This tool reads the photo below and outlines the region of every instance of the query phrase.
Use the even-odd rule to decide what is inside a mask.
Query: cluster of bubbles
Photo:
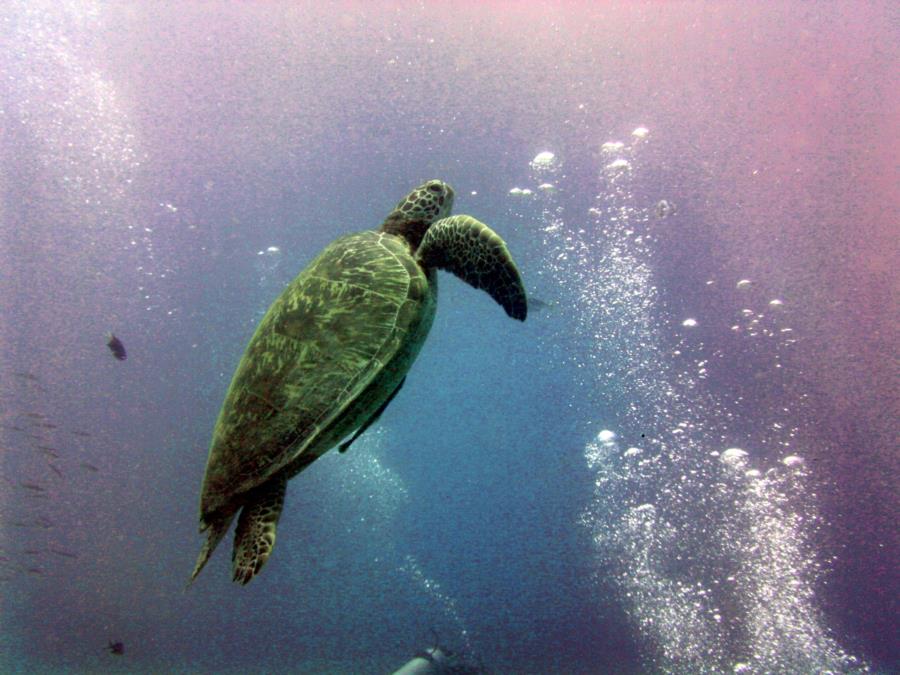
[[[412,580],[413,586],[425,594],[428,599],[434,614],[441,615],[455,627],[455,637],[458,636],[459,652],[470,658],[474,653],[470,634],[464,623],[454,598],[444,591],[438,582],[426,575],[416,557],[410,554],[405,557],[405,563],[398,568]]]
[[[552,172],[557,166],[558,162],[554,153],[548,151],[544,151],[537,154],[531,163],[532,169],[536,172]],[[509,195],[515,197],[529,197],[533,196],[537,193],[530,188],[513,187],[509,191]],[[547,181],[543,181],[536,186],[536,190],[540,193],[551,193],[556,189],[554,183]]]
[[[396,472],[383,464],[380,458],[388,434],[382,426],[368,431],[355,442],[346,454],[328,453],[317,461],[331,484],[326,493],[331,498],[353,502],[346,504],[348,512],[356,514],[345,523],[345,532],[353,541],[363,542],[361,547],[379,551],[376,562],[385,565],[388,571],[398,572],[409,581],[414,591],[423,597],[433,620],[452,627],[452,632],[442,631],[442,635],[452,636],[451,642],[458,645],[461,654],[472,655],[471,635],[458,608],[456,600],[445,591],[437,580],[427,574],[415,555],[398,551],[392,528],[399,511],[409,504],[409,494],[405,484]]]
[[[271,286],[273,291],[277,289],[280,280],[278,277],[283,257],[280,247],[273,245],[269,245],[266,249],[257,251],[257,255],[256,262],[254,266],[260,288],[267,288]]]
[[[573,313],[568,319],[584,349],[554,351],[573,355],[584,384],[619,432],[604,428],[584,449],[586,464],[594,478],[594,492],[580,519],[593,541],[605,575],[611,572],[622,603],[637,630],[653,668],[668,672],[865,672],[869,669],[839,647],[824,627],[814,592],[823,571],[810,542],[821,522],[808,486],[806,462],[794,451],[768,467],[750,451],[725,446],[734,414],[730,406],[700,386],[713,357],[695,331],[697,318],[672,319],[662,305],[655,278],[656,232],[676,212],[667,199],[665,205],[637,205],[632,186],[639,172],[640,149],[649,139],[649,130],[639,126],[628,143],[612,141],[600,145],[599,190],[586,218],[571,226],[553,193],[544,193],[539,217],[545,251],[544,272],[569,298]],[[767,338],[759,350],[788,349],[793,339],[781,322],[782,301],[772,300],[763,309],[738,313],[736,328],[750,339]],[[532,180],[553,183],[562,164],[556,159],[550,164],[532,161]],[[769,425],[789,448],[795,431],[781,420]],[[737,280],[736,290],[743,293],[753,285],[747,280]],[[728,355],[719,355],[727,368]]]
[[[138,192],[141,172],[147,156],[141,148],[136,129],[112,82],[90,57],[96,34],[106,29],[98,7],[82,3],[58,7],[17,1],[8,13],[11,17],[5,60],[10,72],[6,82],[12,88],[11,105],[0,109],[0,123],[21,129],[30,153],[36,157],[45,182],[52,190],[44,204],[54,208],[51,238],[57,261],[70,269],[94,270],[97,279],[122,278],[119,272],[110,270],[111,264],[124,265],[134,279],[136,295],[148,310],[166,309],[159,286],[173,271],[156,251],[157,231],[179,217],[175,204],[140,199]]]

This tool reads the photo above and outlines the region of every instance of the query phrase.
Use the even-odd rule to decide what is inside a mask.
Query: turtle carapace
[[[470,215],[450,216],[454,195],[452,188],[438,179],[419,185],[392,210],[379,229],[343,236],[328,246],[291,282],[262,318],[236,370],[214,428],[200,499],[200,530],[208,534],[190,579],[195,579],[237,515],[232,558],[234,581],[246,585],[260,570],[273,550],[277,524],[282,510],[287,481],[354,432],[360,433],[376,420],[402,384],[432,325],[437,299],[437,269],[443,269],[491,295],[513,319],[525,320],[527,311],[526,295],[518,270],[502,238]]]

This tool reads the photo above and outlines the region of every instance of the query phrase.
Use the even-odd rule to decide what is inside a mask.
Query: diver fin
[[[366,431],[372,424],[376,422],[389,404],[400,390],[405,382],[405,375],[400,383],[381,406],[375,412],[354,434],[351,438],[340,445],[338,449],[339,453],[344,453],[356,439]]]
[[[190,586],[199,574],[224,536],[227,532],[234,517],[235,513],[231,512],[220,517],[207,524],[204,529],[207,531],[207,539],[204,543],[199,554],[195,567],[187,583],[186,588]]]
[[[235,532],[233,553],[232,557],[233,581],[245,585],[260,571],[274,548],[277,524],[283,508],[287,482],[287,478],[282,475],[274,477],[248,494],[248,500],[241,512]]]
[[[426,267],[436,267],[452,273],[475,288],[485,290],[512,318],[524,321],[527,315],[526,293],[517,268],[502,238],[486,225],[468,215],[456,215],[439,220],[432,224],[426,233],[416,254],[417,260]]]

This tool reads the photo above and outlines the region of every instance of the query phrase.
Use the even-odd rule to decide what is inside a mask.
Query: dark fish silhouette
[[[35,426],[47,429],[54,429],[58,428],[57,425],[51,423],[43,422],[35,425]]]
[[[53,464],[48,462],[48,467],[61,478],[64,478],[63,474],[60,469]]]
[[[553,301],[548,302],[536,297],[528,297],[528,308],[539,312],[544,310],[555,306],[557,302]]]
[[[82,437],[90,437],[90,434],[87,432],[79,430],[73,430],[70,432],[74,435]]]
[[[72,552],[61,549],[51,548],[50,547],[49,551],[57,555],[70,558],[77,558],[78,556],[77,554]]]
[[[108,338],[107,345],[116,359],[123,361],[127,358],[125,347],[121,340],[111,333],[109,333],[107,337]]]
[[[13,375],[19,378],[37,382],[38,378],[34,375],[30,373],[26,372],[14,372]]]
[[[124,655],[124,646],[123,642],[119,641],[114,642],[110,640],[107,648],[111,654],[118,655]]]
[[[86,462],[81,462],[80,465],[81,467],[94,472],[98,472],[99,471],[98,467]]]
[[[38,492],[44,492],[45,488],[35,483],[31,482],[21,482],[20,485],[24,488]]]
[[[6,429],[8,430],[20,432],[24,432],[26,430],[25,429],[16,425],[0,424],[0,428]]]
[[[44,454],[51,457],[55,458],[59,458],[60,456],[58,449],[50,446],[42,445],[37,445],[36,448]]]
[[[45,419],[45,416],[43,414],[35,412],[26,412],[25,415],[26,416],[33,419]]]

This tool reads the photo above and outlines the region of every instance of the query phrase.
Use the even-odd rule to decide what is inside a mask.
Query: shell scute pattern
[[[203,511],[208,513],[222,507],[236,494],[258,486],[297,457],[308,441],[322,429],[396,353],[405,339],[407,323],[414,320],[427,289],[427,280],[410,255],[408,245],[392,235],[365,231],[336,240],[293,281],[264,317],[237,369],[214,432],[203,498]]]

